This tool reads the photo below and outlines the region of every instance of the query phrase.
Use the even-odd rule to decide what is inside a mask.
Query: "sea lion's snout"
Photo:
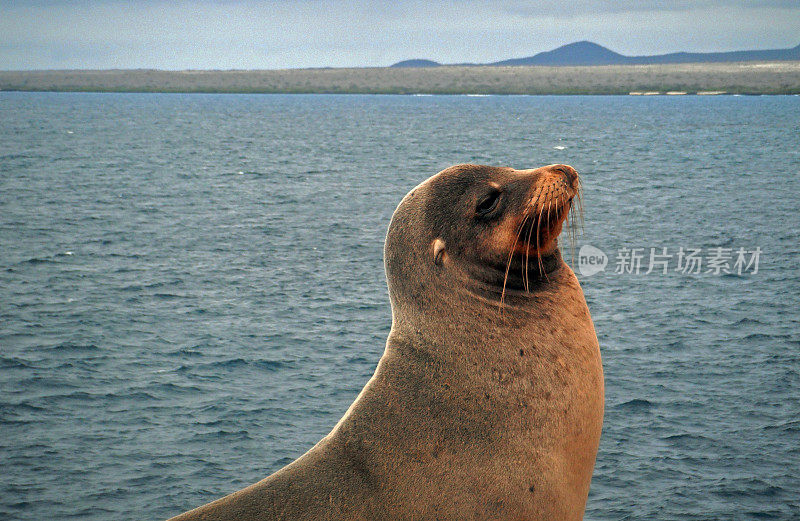
[[[569,214],[573,207],[573,199],[580,196],[580,182],[578,173],[573,167],[563,164],[555,164],[521,172],[530,185],[527,189],[527,201],[524,209],[517,218],[517,238],[514,244],[514,251],[527,256],[535,256],[547,254],[556,246],[556,239],[561,232],[563,223],[568,219]]]
[[[579,176],[577,171],[572,167],[568,165],[562,164],[555,164],[548,167],[551,171],[559,173],[563,176],[567,183],[573,190],[577,190],[579,185]]]
[[[577,170],[566,164],[553,164],[533,170],[526,171],[531,182],[528,194],[529,200],[529,209],[536,213],[540,213],[545,210],[549,212],[554,212],[558,215],[569,208],[574,197],[579,194],[580,186],[580,180]]]

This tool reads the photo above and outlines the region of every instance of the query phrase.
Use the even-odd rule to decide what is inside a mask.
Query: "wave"
[[[31,361],[21,359],[13,357],[9,358],[5,357],[0,357],[0,369],[30,369],[35,368]]]
[[[91,352],[97,352],[102,350],[102,348],[95,344],[86,344],[70,342],[63,342],[58,344],[44,347],[45,349],[53,351],[82,353]]]
[[[253,367],[272,371],[289,367],[293,364],[291,362],[276,360],[248,360],[241,358],[234,358],[231,359],[196,365],[195,368],[212,368],[231,369],[245,367]]]
[[[649,410],[655,404],[645,399],[634,399],[623,403],[619,404],[614,407],[616,409],[641,410]]]

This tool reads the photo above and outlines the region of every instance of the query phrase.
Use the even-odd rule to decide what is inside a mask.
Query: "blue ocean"
[[[122,94],[1,92],[0,105],[0,519],[163,519],[253,483],[295,459],[330,431],[374,371],[390,328],[390,310],[382,263],[383,239],[395,206],[414,185],[449,165],[467,162],[529,168],[557,162],[575,166],[583,179],[583,233],[562,248],[582,283],[599,338],[605,368],[606,416],[586,514],[588,520],[723,520],[800,519],[800,97],[695,96],[607,97]]]

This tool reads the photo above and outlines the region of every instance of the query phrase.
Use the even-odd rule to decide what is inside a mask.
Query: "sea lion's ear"
[[[433,243],[433,247],[434,263],[439,266],[442,265],[444,259],[445,253],[445,242],[440,238],[436,238]]]

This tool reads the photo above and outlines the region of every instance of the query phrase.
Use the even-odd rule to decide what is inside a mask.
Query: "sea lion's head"
[[[393,303],[415,302],[420,305],[433,301],[431,293],[469,290],[481,298],[500,302],[510,294],[533,292],[547,284],[548,274],[563,266],[558,249],[558,237],[579,193],[580,183],[577,172],[570,166],[559,164],[526,170],[466,164],[451,167],[426,180],[408,194],[395,211],[387,236],[385,254],[387,276]]]

